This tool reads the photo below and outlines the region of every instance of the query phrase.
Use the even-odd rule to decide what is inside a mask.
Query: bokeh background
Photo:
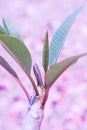
[[[41,57],[42,59],[42,53],[44,37],[46,31],[48,30],[49,34],[49,41],[51,40],[52,36],[56,30],[65,18],[72,12],[77,8],[83,4],[85,4],[84,8],[78,16],[71,29],[64,46],[60,55],[59,61],[67,57],[84,52],[87,52],[87,2],[83,0],[0,0],[0,24],[2,24],[2,18],[4,17],[8,19],[14,23],[18,29],[21,34],[26,45],[32,54],[33,64],[36,62],[39,66],[43,76],[42,62]],[[87,57],[84,57],[79,60],[77,64],[74,65],[62,74],[62,75],[54,85],[50,91],[49,98],[46,104],[45,111],[45,116],[40,130],[49,130],[47,129],[54,130],[87,130]],[[24,117],[27,111],[28,106],[28,102],[26,97],[23,92],[19,86],[11,76],[0,66],[0,130],[21,130],[21,124]],[[28,79],[21,69],[0,45],[0,55],[2,55],[15,70],[18,74],[23,83],[26,87],[29,93],[32,94],[32,87]],[[33,71],[32,74],[33,76]]]

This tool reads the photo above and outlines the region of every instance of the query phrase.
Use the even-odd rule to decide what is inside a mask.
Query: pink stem
[[[27,97],[30,102],[30,97],[26,89],[19,79],[15,78],[15,79],[22,89]]]

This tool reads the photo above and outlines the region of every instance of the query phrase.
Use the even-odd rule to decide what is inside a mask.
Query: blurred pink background
[[[64,46],[60,55],[59,61],[67,57],[84,52],[87,52],[87,2],[83,0],[27,0],[0,0],[0,25],[3,17],[7,18],[14,23],[21,33],[26,45],[30,51],[32,55],[33,59],[33,65],[35,62],[39,65],[43,75],[42,63],[41,63],[43,43],[45,32],[49,29],[49,40],[51,40],[53,34],[65,18],[72,12],[77,8],[83,4],[85,4],[84,8],[78,16],[76,20],[71,29]],[[45,108],[45,116],[40,130],[49,130],[47,129],[54,130],[87,130],[87,56],[78,61],[78,63],[73,66],[66,71],[57,81],[53,86],[50,92],[49,98]],[[28,104],[27,99],[23,92],[19,86],[9,74],[0,66],[0,130],[21,130],[21,126],[22,120],[25,115],[27,111]],[[15,70],[18,74],[20,78],[30,94],[32,93],[32,87],[28,79],[17,64],[13,60],[5,51],[0,45],[0,55],[2,55]]]

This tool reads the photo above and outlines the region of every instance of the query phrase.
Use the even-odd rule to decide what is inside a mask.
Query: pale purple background
[[[77,8],[83,4],[85,4],[84,8],[78,16],[69,34],[62,51],[59,60],[60,60],[75,54],[79,54],[83,52],[87,52],[87,5],[86,1],[82,0],[0,0],[0,24],[3,17],[7,18],[15,24],[18,28],[22,35],[26,45],[29,49],[33,57],[33,63],[37,63],[42,71],[43,75],[43,70],[41,66],[42,51],[43,45],[44,36],[46,31],[49,30],[49,40],[51,40],[53,34],[58,27],[65,18],[72,12]],[[54,85],[50,92],[49,98],[45,110],[45,118],[44,118],[41,130],[49,130],[47,129],[54,130],[87,130],[87,57],[83,57],[85,58],[80,59],[78,63],[72,67],[68,69]],[[27,99],[17,83],[12,78],[0,65],[0,130],[21,130],[21,126],[22,120],[27,110],[28,104]],[[19,72],[19,76],[30,93],[30,95],[32,91],[32,87],[28,79],[16,63],[11,58],[5,51],[0,45],[0,53],[4,58],[8,60],[9,64],[14,68],[16,72]]]

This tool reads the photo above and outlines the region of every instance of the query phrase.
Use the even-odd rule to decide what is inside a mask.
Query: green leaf
[[[12,76],[18,79],[18,77],[16,73],[10,66],[5,59],[1,56],[0,57],[0,65],[6,69]]]
[[[15,60],[26,73],[29,74],[30,73],[32,61],[31,60],[31,56],[28,50],[24,44],[23,42],[16,38],[11,36],[7,35],[0,34],[0,40],[1,42],[0,43],[8,52]]]
[[[0,58],[0,65],[8,71],[14,78],[20,86],[24,92],[28,99],[29,101],[30,99],[30,97],[26,89],[18,77],[16,73],[7,62],[1,55]]]
[[[3,18],[2,20],[3,26],[7,34],[11,36],[15,37],[21,40],[22,40],[22,39],[15,26],[8,20]]]
[[[72,14],[68,16],[57,30],[54,34],[50,45],[49,54],[49,66],[50,66],[56,62],[60,53],[61,50],[63,46],[67,36],[72,25],[77,16],[82,9],[83,7],[82,5],[81,7],[75,10]]]
[[[6,33],[3,27],[1,25],[0,27],[0,34],[6,34]]]
[[[64,60],[62,60],[62,61],[51,66],[49,70],[47,71],[46,76],[46,88],[51,86],[62,73],[73,64],[76,63],[79,58],[83,56],[87,55],[87,53],[85,53],[80,55],[74,56],[73,56]]]
[[[48,68],[49,55],[49,45],[48,36],[48,32],[46,32],[44,44],[43,53],[43,62],[42,62],[45,73],[46,72]]]

